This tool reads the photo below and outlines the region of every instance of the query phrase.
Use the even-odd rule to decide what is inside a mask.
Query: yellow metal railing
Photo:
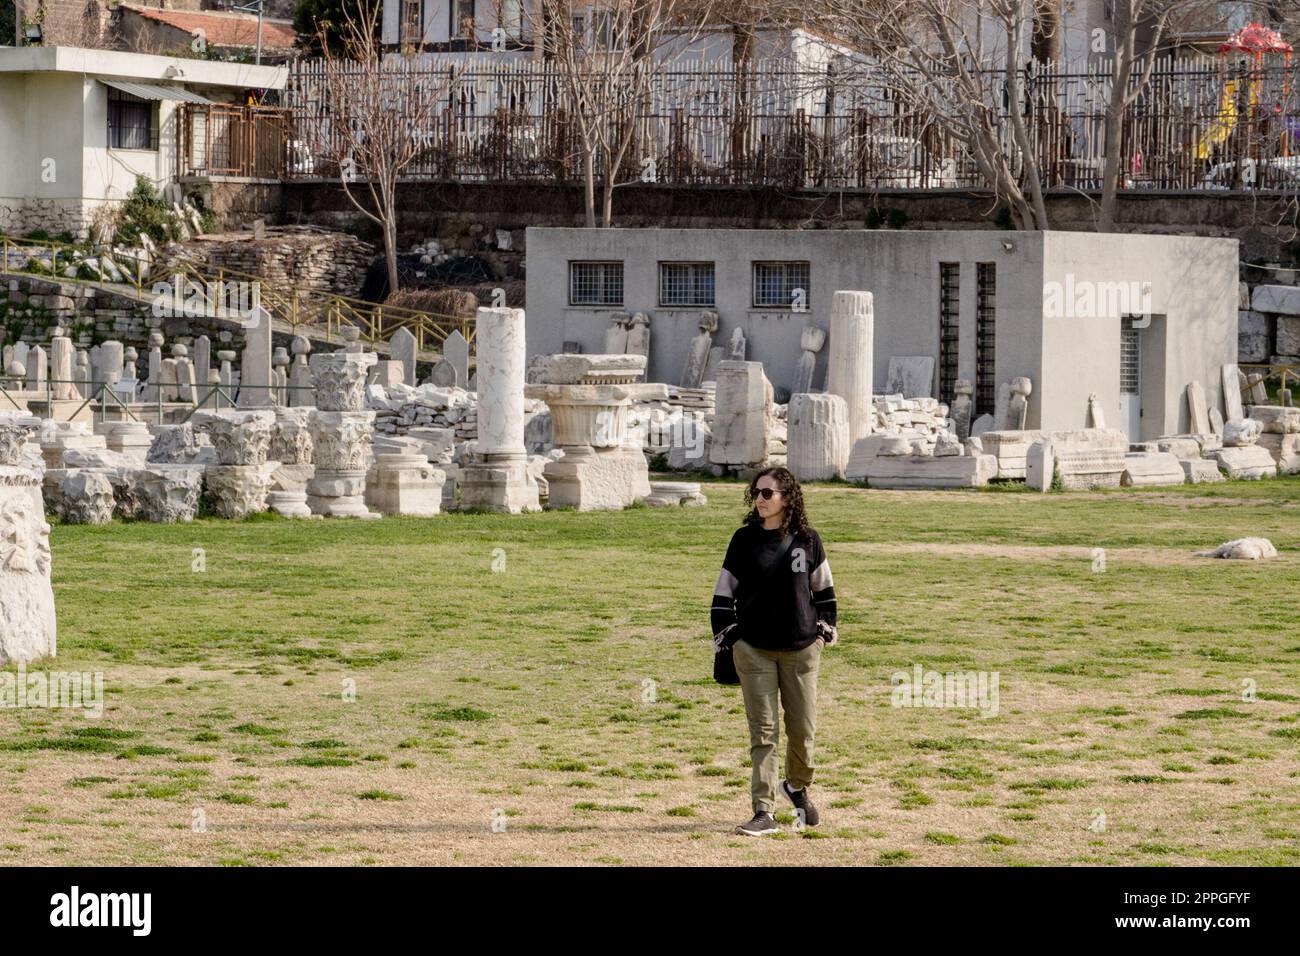
[[[345,325],[359,328],[363,339],[373,345],[388,338],[401,327],[414,334],[419,351],[439,349],[453,330],[459,330],[468,343],[474,339],[475,323],[466,317],[383,305],[341,295],[292,287],[281,292],[261,276],[230,269],[218,269],[215,275],[204,273],[192,263],[184,260],[171,263],[165,276],[150,276],[151,281],[140,279],[141,263],[133,259],[130,270],[121,270],[122,282],[105,273],[102,254],[85,252],[82,248],[51,240],[37,240],[0,236],[0,272],[25,273],[64,282],[97,282],[104,285],[126,285],[143,295],[155,295],[156,284],[170,283],[178,274],[187,287],[178,291],[182,300],[197,290],[210,303],[214,289],[221,296],[229,283],[254,285],[259,303],[272,317],[288,324],[296,335],[300,329],[323,330],[326,338],[333,338]],[[79,275],[63,276],[59,269],[79,265],[73,253],[96,259],[95,280]],[[15,256],[43,263],[39,269],[11,267]],[[112,254],[114,262],[123,258],[122,254]]]
[[[1246,381],[1242,388],[1243,399],[1257,385],[1268,381],[1276,377],[1280,379],[1278,389],[1280,394],[1282,390],[1288,388],[1288,380],[1292,383],[1300,383],[1300,364],[1242,363],[1238,363],[1238,367],[1245,375]]]

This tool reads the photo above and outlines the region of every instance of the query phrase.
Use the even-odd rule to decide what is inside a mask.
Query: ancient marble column
[[[173,345],[172,354],[175,364],[176,383],[175,388],[175,400],[196,405],[199,398],[194,366],[188,356],[188,348],[182,344]]]
[[[275,388],[274,394],[275,404],[282,406],[287,405],[285,387],[288,381],[288,367],[290,363],[290,358],[287,350],[283,347],[278,347],[274,349],[272,361],[273,367],[273,380]]]
[[[194,341],[194,349],[193,362],[195,370],[195,381],[201,392],[205,390],[210,377],[212,351],[209,336],[201,335]]]
[[[539,509],[537,485],[526,472],[527,456],[523,440],[525,419],[524,390],[526,365],[525,314],[523,310],[510,308],[479,308],[476,318],[478,418],[478,434],[473,463],[466,465],[461,485],[462,507],[514,513]]]
[[[77,397],[84,399],[91,397],[91,389],[92,371],[90,367],[89,356],[87,350],[79,350],[76,355],[76,364],[74,375],[76,386]]]
[[[220,379],[220,385],[228,394],[233,382],[233,362],[236,357],[236,352],[232,350],[220,350],[217,354],[220,365],[219,371]]]
[[[58,400],[72,399],[76,393],[74,381],[74,349],[72,340],[66,335],[62,327],[56,325],[52,331],[50,355],[51,377],[53,384],[53,399]]]
[[[873,417],[872,399],[873,389],[873,343],[874,321],[872,293],[863,291],[836,291],[832,301],[829,351],[826,391],[844,398],[848,408],[850,445],[871,432]]]
[[[314,379],[309,363],[309,357],[312,345],[306,336],[295,336],[291,344],[293,362],[289,375],[289,395],[288,404],[293,407],[307,407],[315,405],[315,398],[312,390]]]
[[[0,666],[13,666],[52,656],[56,654],[56,615],[50,576],[51,555],[48,536],[50,529],[44,518],[40,492],[41,479],[37,472],[21,464],[23,446],[38,424],[31,416],[0,416]]]
[[[787,436],[789,469],[800,481],[821,480],[844,478],[850,450],[848,414],[847,404],[841,396],[828,393],[801,393],[792,395],[788,409]]]
[[[144,402],[157,402],[161,396],[163,400],[167,401],[167,396],[162,395],[162,372],[164,359],[162,353],[162,347],[165,341],[163,333],[155,327],[149,334],[148,384],[145,390],[143,398]]]
[[[310,365],[315,375],[316,407],[309,420],[315,466],[314,475],[307,485],[307,505],[313,514],[335,517],[378,518],[378,514],[370,512],[365,503],[365,488],[369,446],[373,437],[374,412],[365,409],[365,392],[368,369],[378,361],[378,355],[346,347],[339,351],[312,355]]]

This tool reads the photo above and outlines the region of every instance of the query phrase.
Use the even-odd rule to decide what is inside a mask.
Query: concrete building
[[[1211,406],[1221,403],[1221,366],[1237,359],[1238,241],[1189,237],[1052,232],[955,231],[558,229],[531,228],[527,237],[528,353],[557,353],[573,342],[584,352],[600,352],[613,313],[644,311],[652,316],[649,380],[677,383],[702,309],[719,313],[716,345],[726,345],[737,327],[747,336],[747,359],[762,361],[775,387],[790,389],[806,324],[829,330],[829,307],[835,290],[868,290],[874,295],[874,380],[883,391],[891,356],[932,356],[936,365],[930,394],[951,402],[957,378],[975,383],[976,414],[992,411],[999,384],[1022,375],[1032,379],[1027,428],[1087,428],[1089,395],[1097,393],[1109,426],[1125,429],[1134,441],[1189,430],[1185,386],[1199,380]],[[823,386],[830,342],[818,356],[813,388]]]
[[[120,203],[135,185],[137,175],[143,175],[161,189],[175,182],[182,166],[181,142],[194,143],[194,135],[182,137],[179,108],[183,104],[244,103],[250,91],[283,90],[287,76],[285,68],[66,47],[0,48],[0,232],[24,233],[41,227],[53,234],[66,230],[85,235],[101,205]],[[204,137],[217,135],[204,126]]]

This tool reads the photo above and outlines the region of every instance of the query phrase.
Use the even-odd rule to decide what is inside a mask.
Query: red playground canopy
[[[1291,53],[1293,47],[1284,40],[1278,32],[1268,28],[1259,23],[1250,23],[1229,37],[1220,47],[1220,53],[1235,51],[1251,53],[1257,55],[1268,53]]]

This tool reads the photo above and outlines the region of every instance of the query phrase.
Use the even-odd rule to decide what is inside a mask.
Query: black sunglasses
[[[780,494],[779,490],[771,488],[761,488],[756,490],[756,494],[760,496],[765,500],[770,500],[775,494]]]

